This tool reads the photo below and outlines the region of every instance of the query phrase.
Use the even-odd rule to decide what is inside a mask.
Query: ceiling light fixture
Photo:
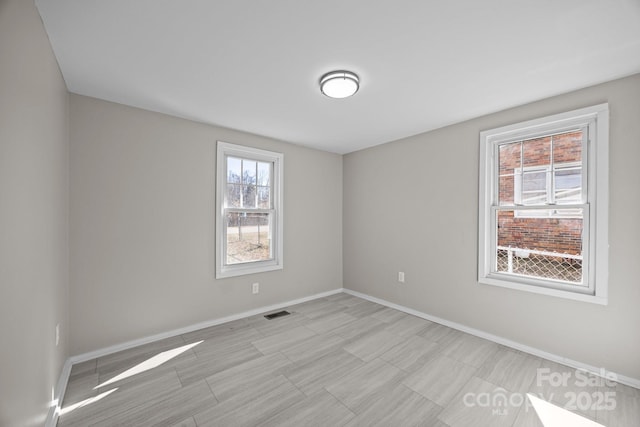
[[[327,96],[333,98],[345,98],[353,95],[359,90],[359,77],[353,72],[341,70],[343,71],[333,71],[323,75],[320,80],[320,88],[322,93]]]

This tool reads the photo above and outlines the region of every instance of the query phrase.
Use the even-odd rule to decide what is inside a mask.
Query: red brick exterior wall
[[[582,219],[574,218],[527,218],[515,217],[513,211],[501,211],[498,215],[498,245],[570,254],[581,254],[582,250],[581,246]],[[502,203],[512,204],[514,200],[514,170],[521,167],[521,144],[515,143],[501,146],[499,156],[499,172],[501,176],[499,184],[499,198]],[[554,163],[580,162],[581,158],[581,151],[582,131],[553,136],[553,153]],[[525,141],[522,145],[524,163],[524,167],[549,165],[551,150],[551,136],[542,138]]]

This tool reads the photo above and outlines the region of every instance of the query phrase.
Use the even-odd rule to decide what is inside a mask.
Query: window
[[[221,142],[217,143],[217,165],[216,268],[216,277],[220,278],[282,269],[282,182],[283,154]]]
[[[608,105],[604,104],[553,116],[481,132],[479,215],[479,283],[494,285],[603,304],[607,303],[608,231]]]
[[[513,169],[514,191],[514,205],[529,205],[542,204],[553,205],[576,204],[581,202],[583,196],[582,191],[582,162],[559,163]],[[515,217],[539,217],[544,213],[554,217],[580,217],[580,211],[565,208],[546,211],[520,210],[515,211]],[[500,178],[504,180],[503,174]]]

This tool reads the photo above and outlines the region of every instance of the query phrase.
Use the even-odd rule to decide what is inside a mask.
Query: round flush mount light
[[[359,90],[359,77],[353,72],[341,70],[343,71],[333,71],[323,75],[320,80],[320,88],[322,93],[327,96],[333,98],[345,98],[353,95]]]

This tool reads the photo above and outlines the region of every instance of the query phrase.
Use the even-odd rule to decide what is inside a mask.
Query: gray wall
[[[344,280],[346,287],[586,363],[640,379],[638,327],[640,323],[640,246],[640,190],[640,75],[634,76],[481,118],[341,157],[268,139],[74,95],[69,97],[33,1],[0,0],[0,295],[0,425],[27,426],[43,424],[53,389],[66,357],[204,321],[341,287]],[[610,304],[605,307],[476,284],[478,134],[481,130],[607,101],[611,109],[610,246]],[[215,281],[214,199],[216,139],[284,152],[285,156],[285,270]],[[55,347],[55,324],[61,324],[61,343]],[[261,282],[261,294],[251,295],[251,282]],[[397,284],[396,273],[405,270],[407,283]]]
[[[202,124],[72,94],[70,100],[70,189],[70,235],[71,277],[70,321],[72,329],[71,351],[74,355],[209,320],[342,287],[342,157],[257,136]],[[217,140],[267,149],[284,153],[284,270],[220,280],[215,280],[215,152]],[[260,294],[251,295],[252,282],[260,282]]]
[[[640,341],[638,331],[640,322],[640,168],[640,74],[476,119],[380,146],[346,155],[344,159],[344,287],[377,297],[549,352],[636,378],[640,378]],[[610,106],[610,232],[609,306],[602,306],[477,284],[478,189],[479,131],[608,101]],[[406,284],[396,282],[398,270],[406,272]]]
[[[67,91],[33,1],[17,0],[1,0],[0,5],[0,426],[23,426],[42,425],[51,401],[51,391],[57,381],[67,354],[68,243],[67,239],[68,197],[68,128]],[[55,347],[55,326],[59,322],[61,326],[61,343]]]

